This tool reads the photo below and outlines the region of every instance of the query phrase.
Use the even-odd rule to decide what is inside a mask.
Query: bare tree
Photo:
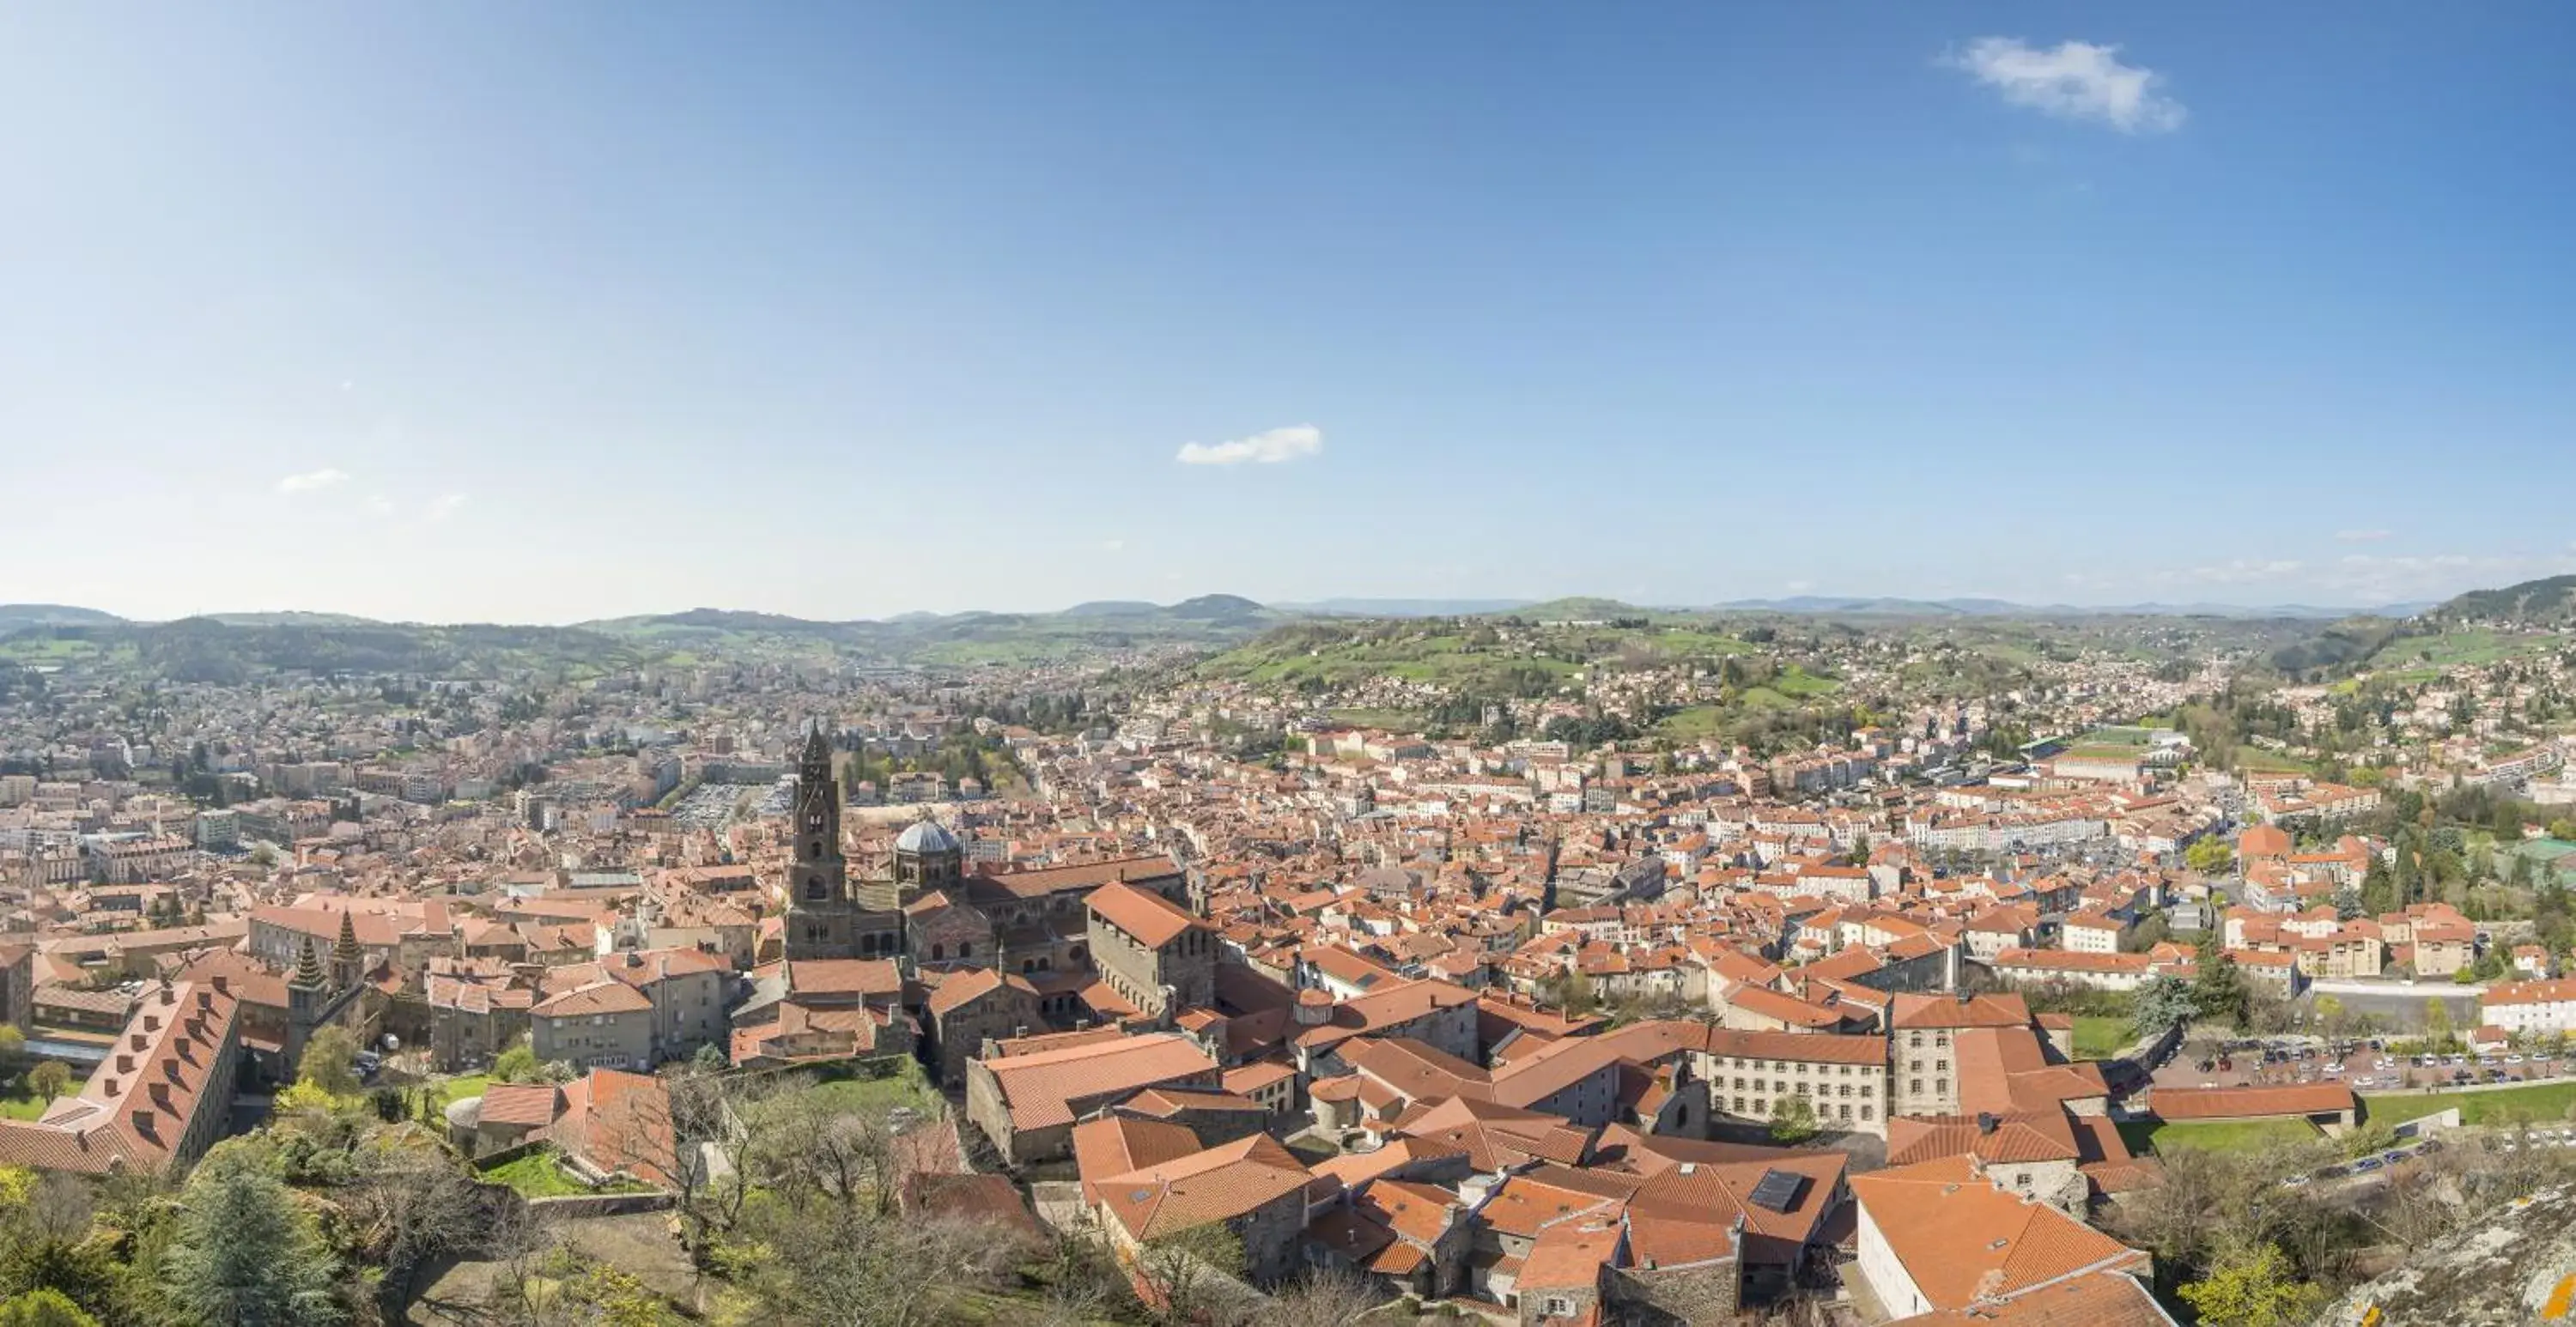
[[[470,1250],[483,1238],[488,1209],[480,1190],[444,1150],[387,1146],[369,1153],[353,1207],[370,1226],[366,1246],[381,1250],[387,1303],[400,1303],[410,1292],[412,1278],[420,1269],[445,1256]]]
[[[494,1285],[499,1308],[522,1327],[547,1327],[565,1320],[571,1309],[561,1291],[559,1278],[548,1276],[561,1252],[559,1233],[550,1221],[526,1203],[509,1203],[489,1227],[484,1246],[485,1256],[497,1264]]]
[[[1356,1273],[1338,1268],[1316,1268],[1293,1284],[1274,1293],[1251,1315],[1251,1327],[1347,1327],[1354,1320],[1378,1306],[1387,1297]]]

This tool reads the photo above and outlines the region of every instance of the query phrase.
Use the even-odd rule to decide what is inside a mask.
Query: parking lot
[[[2487,1056],[2468,1055],[2400,1057],[2379,1048],[2385,1043],[2362,1042],[2338,1048],[2286,1038],[2232,1042],[2223,1057],[2202,1060],[2182,1053],[2155,1070],[2152,1081],[2159,1086],[2283,1085],[2341,1081],[2358,1092],[2391,1091],[2406,1088],[2448,1088],[2472,1084],[2540,1081],[2568,1076],[2576,1058],[2506,1052]]]

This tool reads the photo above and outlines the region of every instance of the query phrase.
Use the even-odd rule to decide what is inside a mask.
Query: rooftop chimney
[[[1980,1112],[1977,1116],[1977,1126],[1980,1134],[1989,1135],[1995,1132],[1999,1122],[1995,1114],[1987,1112]]]
[[[169,1083],[155,1081],[148,1084],[147,1091],[152,1102],[161,1109],[173,1109]]]
[[[153,1137],[155,1132],[155,1113],[149,1110],[137,1110],[132,1117],[133,1126],[137,1132],[147,1137]]]
[[[229,976],[222,974],[218,974],[212,977],[212,984],[214,992],[229,994]]]
[[[148,1048],[149,1042],[148,1036],[142,1032],[137,1032],[130,1035],[130,1041],[132,1050],[139,1052]]]

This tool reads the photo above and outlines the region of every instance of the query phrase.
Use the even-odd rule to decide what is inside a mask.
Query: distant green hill
[[[121,624],[126,619],[98,610],[72,606],[45,604],[0,604],[0,632],[38,626],[109,626]]]
[[[944,615],[911,612],[889,620],[818,621],[773,614],[710,609],[594,621],[580,627],[614,637],[655,641],[694,652],[732,648],[836,649],[897,663],[957,666],[1036,663],[1156,645],[1190,645],[1222,649],[1282,620],[1283,616],[1247,598],[1212,594],[1166,606],[1140,601],[1092,601],[1055,613],[1024,614],[974,611]]]
[[[2443,624],[2512,623],[2541,627],[2561,627],[2576,625],[2576,575],[2559,575],[2495,589],[2472,591],[2457,596],[2424,615]]]

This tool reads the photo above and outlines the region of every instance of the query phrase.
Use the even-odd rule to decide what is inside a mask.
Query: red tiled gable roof
[[[1100,1197],[1095,1187],[1103,1179],[1153,1167],[1202,1151],[1200,1140],[1188,1127],[1166,1121],[1114,1114],[1078,1123],[1072,1131],[1072,1145],[1085,1206],[1095,1205]]]
[[[784,962],[791,989],[801,995],[855,995],[865,997],[892,997],[901,993],[903,982],[899,967],[891,960],[835,959],[792,959]]]
[[[1954,1158],[1852,1177],[1850,1188],[1919,1291],[1937,1309],[1964,1309],[1982,1299],[2004,1298],[2089,1271],[2145,1269],[2148,1257],[2045,1205],[2002,1192],[1974,1174],[1965,1158]]]
[[[1162,1033],[1123,1038],[1119,1041],[980,1061],[994,1077],[1016,1128],[1028,1129],[1068,1124],[1075,1118],[1069,1103],[1215,1073],[1217,1063],[1191,1041],[1176,1034]]]
[[[2351,1088],[2341,1083],[2323,1082],[2312,1084],[2270,1087],[2158,1088],[2151,1093],[2151,1109],[2160,1118],[2168,1121],[2255,1118],[2353,1111],[2357,1102]]]
[[[1095,889],[1085,900],[1091,911],[1125,934],[1135,938],[1150,948],[1161,948],[1191,930],[1211,929],[1209,925],[1157,894],[1120,882],[1112,882]]]
[[[1987,994],[1983,995],[1902,993],[1896,995],[1891,1010],[1891,1025],[1899,1030],[1928,1029],[1993,1028],[2029,1025],[2031,1012],[2019,994]]]
[[[484,1092],[479,1118],[481,1123],[489,1125],[507,1125],[540,1128],[552,1123],[560,1107],[560,1090],[553,1084],[491,1083]]]
[[[2040,1285],[2008,1299],[1981,1301],[1965,1309],[1943,1309],[1890,1322],[1886,1327],[2174,1327],[2175,1320],[2162,1309],[2135,1276],[2121,1271],[2100,1271]]]
[[[1302,1192],[1312,1177],[1301,1162],[1268,1134],[1256,1134],[1236,1142],[1098,1181],[1099,1206],[1138,1240],[1150,1240],[1213,1222],[1245,1215],[1271,1202]]]
[[[624,983],[608,979],[602,979],[549,999],[531,1008],[531,1016],[547,1018],[647,1012],[653,1008],[653,1000]]]
[[[606,1172],[624,1171],[656,1185],[669,1187],[673,1181],[669,1170],[679,1162],[668,1093],[663,1081],[651,1076],[601,1068],[563,1086],[563,1112],[551,1131],[560,1145]]]
[[[227,1108],[229,1103],[208,1098],[221,1062],[232,1046],[242,1004],[234,994],[194,983],[165,983],[141,996],[109,1055],[77,1094],[56,1099],[36,1122],[0,1121],[0,1163],[99,1175],[118,1165],[163,1170],[180,1158],[177,1150],[198,1110]]]

